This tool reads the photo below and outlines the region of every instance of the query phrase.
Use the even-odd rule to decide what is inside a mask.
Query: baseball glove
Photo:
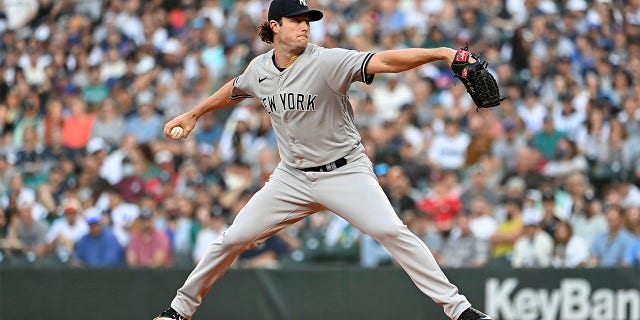
[[[489,108],[498,106],[504,98],[501,98],[498,86],[496,81],[492,74],[487,69],[488,63],[477,55],[468,51],[468,46],[459,49],[456,53],[453,61],[451,67],[454,73],[454,76],[462,82],[478,108]],[[470,58],[476,59],[474,62],[469,62]]]

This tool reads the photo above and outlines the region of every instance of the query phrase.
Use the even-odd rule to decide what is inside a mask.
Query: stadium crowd
[[[326,13],[323,21],[312,23],[311,42],[324,46],[369,51],[408,47],[463,46],[467,43],[489,61],[506,99],[499,108],[477,111],[462,85],[456,83],[448,66],[435,64],[397,75],[377,75],[372,86],[354,84],[349,97],[364,145],[374,163],[374,171],[401,219],[427,244],[443,267],[571,267],[628,266],[640,264],[640,21],[640,0],[374,0],[315,0],[308,3]],[[117,266],[144,267],[190,266],[197,262],[275,167],[279,158],[268,115],[258,101],[244,101],[241,105],[205,115],[189,138],[173,142],[162,135],[163,122],[189,109],[242,70],[253,57],[271,48],[258,39],[255,28],[265,20],[268,1],[194,0],[4,0],[0,20],[0,265],[61,265],[95,267]],[[321,263],[356,264],[369,267],[394,264],[384,248],[330,212],[320,212],[287,228],[258,247],[241,254],[236,266],[270,268]]]

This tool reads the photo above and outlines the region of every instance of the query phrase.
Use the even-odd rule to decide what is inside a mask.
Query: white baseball
[[[170,132],[172,138],[177,140],[181,138],[182,138],[184,131],[182,127],[178,126],[174,127],[173,127]]]

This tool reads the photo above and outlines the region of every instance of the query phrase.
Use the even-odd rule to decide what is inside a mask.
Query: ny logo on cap
[[[308,6],[305,0],[299,0],[300,5]]]

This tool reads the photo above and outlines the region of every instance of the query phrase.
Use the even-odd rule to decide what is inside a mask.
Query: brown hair
[[[270,26],[270,21],[268,20],[262,24],[257,26],[258,32],[258,34],[262,41],[269,44],[273,43],[274,37],[274,33]],[[281,24],[282,26],[282,18],[280,18],[276,20],[280,26]]]

